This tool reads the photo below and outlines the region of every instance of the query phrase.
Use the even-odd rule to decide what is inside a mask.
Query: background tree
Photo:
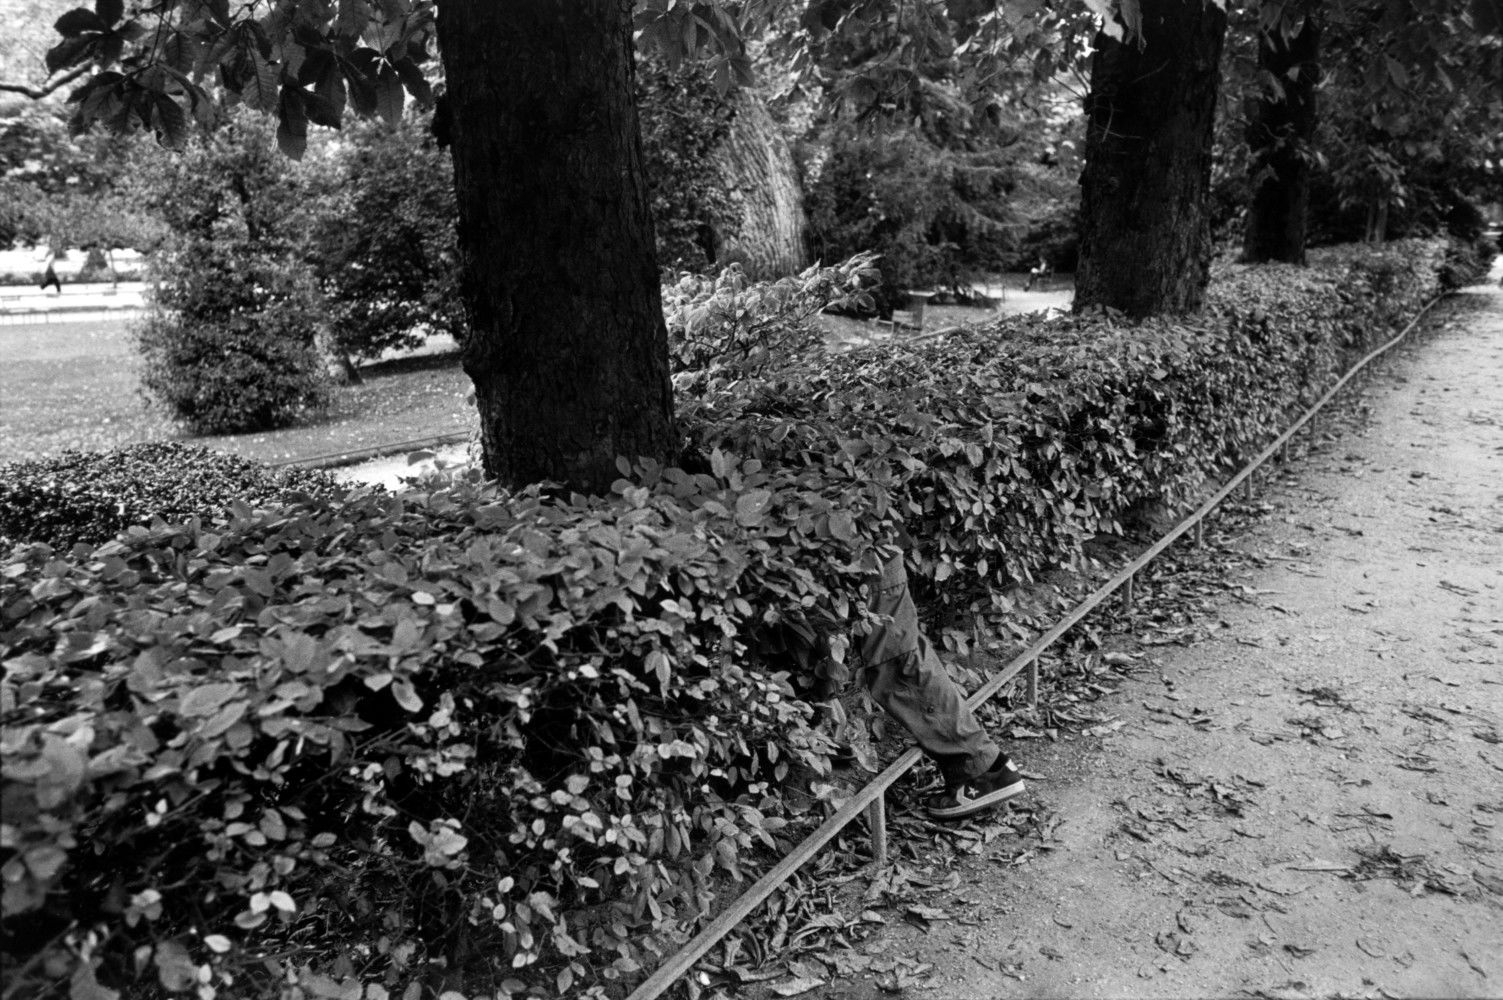
[[[147,128],[168,145],[182,145],[191,119],[211,124],[216,110],[206,80],[217,80],[219,97],[277,115],[280,148],[296,158],[307,148],[308,126],[339,126],[346,106],[396,122],[409,93],[423,102],[432,96],[425,70],[436,34],[443,36],[448,113],[443,126],[452,142],[463,292],[470,322],[463,346],[466,369],[476,385],[486,469],[511,484],[551,478],[584,489],[602,489],[615,477],[617,454],[665,459],[674,448],[665,336],[640,157],[632,79],[631,5],[604,1],[564,5],[533,0],[497,10],[471,0],[448,2],[437,25],[431,4],[287,3],[266,11],[214,2],[174,0],[126,16],[122,0],[97,0],[94,9],[77,8],[57,21],[63,40],[47,54],[53,73],[88,63],[97,70],[72,95],[78,128],[100,120],[117,129]]]
[[[1107,306],[1134,317],[1198,310],[1207,284],[1212,250],[1208,204],[1213,132],[1227,15],[1217,6],[1197,0],[1147,0],[1128,6],[1097,35],[1092,63],[1082,188],[1080,261],[1076,274],[1075,307]]]
[[[817,255],[832,260],[868,249],[880,252],[884,299],[893,304],[910,288],[946,287],[969,295],[972,280],[1016,265],[1029,251],[1030,230],[1054,244],[1054,232],[1073,231],[1075,178],[1060,158],[1074,114],[1064,89],[1047,75],[1064,63],[1034,61],[1033,55],[1060,42],[1059,17],[1040,8],[1003,17],[1001,7],[982,3],[946,2],[895,4],[878,0],[831,0],[812,4],[772,28],[771,55],[760,68],[784,82],[778,107],[800,133],[798,148],[808,187]]]
[[[449,0],[441,9],[438,23],[447,83],[447,127],[451,134],[469,329],[463,345],[464,368],[476,386],[486,473],[511,484],[553,479],[587,491],[604,490],[618,475],[616,457],[666,459],[675,447],[666,336],[635,107],[630,5],[616,0],[573,0],[567,5],[535,0],[501,6],[481,0]]]
[[[1237,12],[1227,64],[1228,93],[1243,96],[1243,115],[1234,99],[1219,134],[1218,207],[1224,222],[1245,210],[1241,228],[1246,258],[1302,261],[1305,242],[1326,243],[1440,231],[1453,220],[1476,215],[1475,205],[1497,200],[1499,145],[1503,124],[1498,118],[1503,88],[1503,40],[1468,8],[1449,3],[1396,4],[1383,0],[1329,0],[1292,3],[1271,1]],[[1319,47],[1320,105],[1311,89],[1317,45],[1311,27],[1317,25],[1323,37]]]
[[[1259,12],[1260,29],[1257,33],[1259,89],[1253,94],[1245,134],[1251,195],[1247,208],[1243,256],[1249,262],[1279,261],[1304,264],[1310,183],[1316,157],[1312,144],[1316,129],[1322,19],[1320,0],[1285,3],[1280,0],[1266,0]]]

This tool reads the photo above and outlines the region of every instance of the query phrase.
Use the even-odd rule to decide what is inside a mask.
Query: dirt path
[[[1136,645],[1166,638],[1146,624],[1111,642],[1138,658],[1118,694],[1092,706],[1123,724],[1109,735],[1012,742],[1032,782],[1030,806],[1047,818],[1047,840],[1028,850],[999,822],[940,890],[865,942],[813,996],[860,1000],[897,994],[938,998],[1286,996],[1503,996],[1503,512],[1503,294],[1495,286],[1459,297],[1443,327],[1390,362],[1366,390],[1371,422],[1302,461],[1259,494],[1265,517],[1234,543],[1257,568],[1233,576],[1245,589],[1200,617],[1211,633],[1194,645]]]

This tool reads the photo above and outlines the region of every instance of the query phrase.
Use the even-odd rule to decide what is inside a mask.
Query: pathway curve
[[[1282,476],[1260,496],[1269,513],[1234,544],[1264,567],[1239,574],[1242,598],[1212,609],[1210,636],[1191,646],[1147,646],[1118,695],[1096,705],[1124,723],[1110,735],[1013,744],[1034,781],[1032,800],[1053,818],[1051,848],[1019,856],[1017,838],[999,836],[959,865],[953,890],[927,899],[929,920],[893,923],[858,948],[871,967],[910,971],[899,979],[857,974],[832,980],[819,993],[848,1000],[904,995],[959,1000],[1011,997],[1372,996],[1503,997],[1503,513],[1503,293],[1495,285],[1458,296],[1437,329],[1387,363],[1365,390],[1372,420]]]

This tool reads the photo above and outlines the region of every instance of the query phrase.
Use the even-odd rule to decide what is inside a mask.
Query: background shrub
[[[326,163],[312,164],[303,174],[309,197],[306,257],[317,274],[328,324],[338,345],[349,355],[375,360],[386,350],[418,347],[429,333],[446,333],[460,339],[466,322],[460,293],[456,234],[457,212],[449,157],[433,143],[427,115],[407,119],[395,127],[376,120],[349,124]]]
[[[157,517],[174,520],[223,514],[235,502],[254,506],[279,499],[292,491],[326,494],[341,492],[338,481],[326,473],[289,468],[277,470],[246,458],[175,443],[139,444],[109,452],[66,452],[49,458],[0,465],[0,537],[5,543],[40,542],[63,551],[78,543],[98,544],[133,525],[142,525]]]
[[[153,259],[149,310],[134,330],[143,361],[141,377],[143,391],[194,432],[204,434],[254,432],[286,426],[318,411],[328,400],[328,385],[324,367],[315,346],[319,300],[311,275],[292,258],[226,235],[208,239],[177,237]]]
[[[1471,238],[1453,238],[1447,241],[1445,257],[1439,272],[1439,281],[1444,290],[1456,290],[1482,281],[1487,275],[1498,252],[1495,242],[1479,232]]]
[[[669,338],[671,371],[689,376],[679,379],[676,387],[681,394],[703,379],[733,380],[822,350],[826,334],[816,319],[823,310],[870,311],[872,304],[869,290],[877,280],[876,255],[865,252],[832,267],[813,266],[795,276],[752,283],[735,263],[714,276],[685,273],[662,288],[663,306]]]
[[[866,250],[878,254],[881,282],[876,295],[885,310],[902,301],[908,289],[956,289],[968,295],[971,280],[999,270],[1018,253],[1017,230],[1021,225],[1008,199],[1015,186],[1017,167],[1009,151],[972,152],[944,148],[911,130],[875,133],[844,125],[827,140],[823,161],[806,194],[817,259],[838,260]]]

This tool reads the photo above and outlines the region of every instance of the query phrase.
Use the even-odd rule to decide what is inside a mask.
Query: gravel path
[[[1158,644],[1165,636],[1142,624],[1109,644],[1129,651],[1136,666],[1115,696],[1094,704],[1121,724],[1105,735],[1012,741],[1032,782],[1030,807],[1047,817],[1047,839],[1026,851],[1001,821],[924,904],[857,947],[854,966],[807,995],[853,1000],[901,995],[960,1000],[1009,997],[1390,996],[1503,997],[1503,515],[1503,292],[1494,285],[1473,290],[1444,307],[1440,327],[1387,363],[1365,390],[1371,420],[1289,468],[1258,495],[1265,516],[1234,543],[1250,568],[1231,577],[1242,588],[1199,619],[1208,634],[1192,645]]]

